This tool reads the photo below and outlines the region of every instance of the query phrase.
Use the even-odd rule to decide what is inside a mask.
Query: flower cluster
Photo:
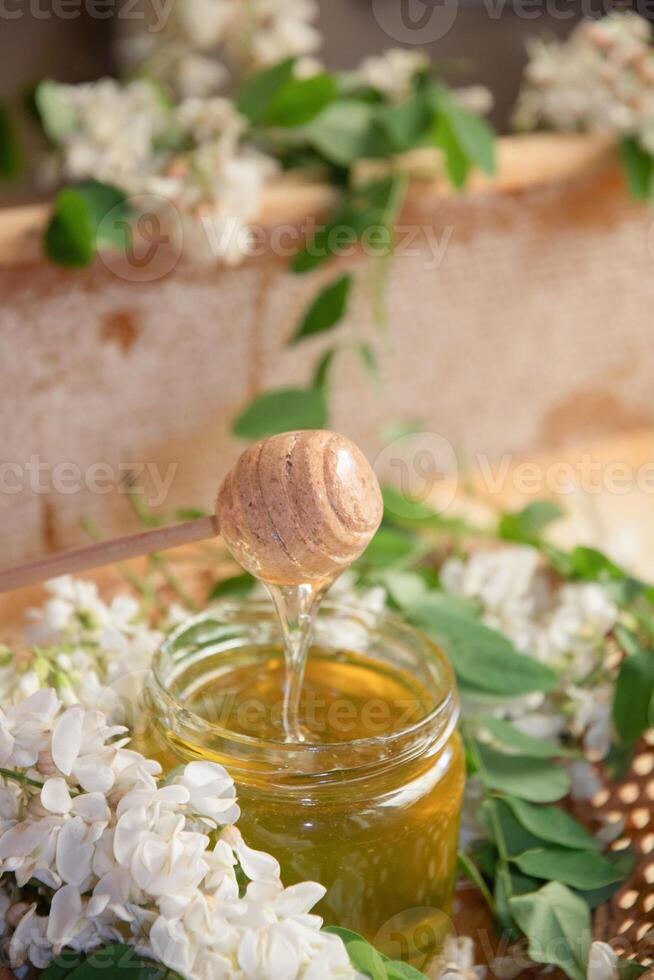
[[[313,24],[317,11],[315,0],[189,0],[180,0],[174,6],[170,16],[158,30],[142,35],[136,43],[132,38],[121,48],[126,67],[133,68],[138,64],[139,71],[168,85],[181,97],[192,96],[206,97],[220,91],[230,76],[228,65],[237,73],[259,69],[291,57],[301,58],[310,55],[321,46],[321,36]]]
[[[295,978],[305,980],[358,977],[339,938],[321,931],[321,920],[310,911],[325,890],[310,882],[284,889],[275,858],[247,847],[236,828],[239,814],[233,781],[220,765],[197,761],[162,778],[159,765],[130,748],[124,727],[114,721],[125,714],[121,680],[132,699],[141,687],[134,683],[134,664],[143,678],[162,633],[147,626],[140,603],[124,593],[105,604],[94,584],[63,577],[48,584],[48,601],[28,614],[27,639],[36,646],[33,653],[5,654],[0,675],[0,842],[0,931],[15,969],[28,962],[42,968],[64,948],[86,952],[111,943],[130,943],[141,956],[155,959],[188,980]],[[506,632],[520,648],[558,669],[563,684],[552,703],[533,697],[497,705],[495,710],[529,733],[556,737],[569,731],[592,745],[603,744],[609,724],[608,697],[600,699],[604,639],[616,622],[617,610],[603,586],[553,583],[532,548],[504,547],[448,560],[442,568],[442,584],[452,594],[479,602],[487,623]],[[472,940],[450,938],[428,974],[440,980],[478,980],[486,972],[475,964]],[[345,576],[336,589],[348,603],[379,611],[385,604],[385,590],[380,586],[356,593],[352,576]],[[594,943],[589,961],[588,980],[617,980],[617,957],[606,944]],[[577,788],[589,778],[586,764],[575,762]],[[96,706],[108,702],[113,715],[109,720]],[[171,625],[183,612],[171,610]],[[473,804],[475,779],[468,781]]]
[[[0,705],[6,708],[46,686],[54,688],[65,706],[79,703],[88,708],[99,708],[112,718],[126,717],[127,706],[137,697],[153,656],[163,637],[162,631],[150,627],[137,600],[132,595],[120,594],[107,603],[102,600],[95,584],[66,576],[51,581],[46,586],[49,596],[43,606],[28,611],[25,633],[27,648],[15,654],[5,647],[0,658]]]
[[[239,262],[249,245],[247,229],[258,212],[264,183],[277,169],[274,160],[242,142],[247,124],[230,100],[220,97],[188,98],[175,105],[167,103],[157,86],[149,81],[135,81],[125,85],[108,78],[77,86],[48,83],[42,90],[40,106],[45,125],[57,144],[56,172],[68,180],[94,179],[114,186],[132,198],[144,200],[148,211],[155,209],[166,223],[171,204],[182,228],[184,245],[197,257],[221,257],[228,262]],[[171,234],[178,228],[177,222],[169,221]]]
[[[170,126],[169,110],[156,87],[148,81],[136,81],[123,87],[108,77],[95,82],[77,85],[57,85],[49,82],[40,95],[40,109],[49,135],[58,142],[62,151],[61,170],[63,177],[74,181],[92,177],[99,181],[115,184],[130,195],[147,190],[148,181],[161,165],[155,148],[164,137]]]
[[[390,102],[402,102],[412,93],[415,76],[429,69],[430,59],[423,53],[401,48],[387,50],[382,54],[364,58],[354,75],[358,83],[370,87],[384,94]]]
[[[564,42],[535,40],[529,46],[529,63],[526,69],[524,86],[518,102],[515,121],[520,128],[533,128],[540,125],[564,131],[593,130],[637,136],[644,150],[654,154],[654,54],[651,25],[635,12],[612,12],[601,21],[583,21]]]
[[[537,551],[527,545],[475,551],[468,559],[450,558],[441,570],[442,585],[451,594],[480,603],[485,624],[501,631],[512,640],[517,649],[552,667],[560,678],[557,690],[551,695],[535,694],[497,705],[494,712],[511,719],[518,728],[533,737],[555,739],[568,735],[581,742],[588,755],[597,760],[605,757],[611,745],[611,711],[612,683],[607,661],[607,637],[618,621],[618,609],[605,586],[598,583],[558,583],[549,575]],[[579,796],[592,796],[599,786],[584,761],[572,766],[573,782]]]
[[[123,941],[191,980],[213,977],[248,978],[353,978],[355,974],[341,939],[321,931],[322,920],[310,911],[325,892],[319,884],[303,883],[284,889],[278,863],[271,855],[249,849],[234,825],[239,816],[234,784],[221,765],[195,761],[161,781],[159,765],[129,748],[124,727],[108,725],[104,714],[75,705],[65,708],[52,688],[43,688],[0,714],[0,764],[4,781],[0,789],[0,908],[2,929],[13,968],[29,962],[42,969],[64,948],[87,951],[111,942]]]

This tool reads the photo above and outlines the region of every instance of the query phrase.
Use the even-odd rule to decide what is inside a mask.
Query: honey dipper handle
[[[70,550],[0,571],[0,594],[61,575],[71,574],[190,543],[196,542],[215,536],[218,532],[216,517],[212,515],[179,524],[154,529]]]

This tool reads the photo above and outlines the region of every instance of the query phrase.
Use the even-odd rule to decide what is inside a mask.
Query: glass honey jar
[[[357,931],[393,958],[402,958],[421,968],[438,948],[448,929],[456,866],[459,817],[464,781],[463,755],[456,729],[459,707],[452,668],[432,641],[394,615],[324,602],[317,618],[303,685],[300,712],[302,741],[286,741],[282,723],[285,665],[280,625],[270,602],[223,601],[175,630],[158,651],[145,691],[150,723],[145,750],[168,767],[193,759],[208,759],[224,765],[235,780],[242,814],[238,825],[249,845],[270,852],[279,859],[285,884],[306,880],[320,881],[328,890],[317,911],[328,925],[338,925]]]

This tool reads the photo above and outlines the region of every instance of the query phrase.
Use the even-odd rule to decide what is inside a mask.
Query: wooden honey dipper
[[[0,572],[0,593],[34,583],[198,541],[220,534],[236,561],[262,581],[281,586],[328,582],[363,553],[380,524],[383,507],[380,489],[375,474],[360,450],[344,436],[324,430],[308,430],[275,435],[246,449],[222,483],[217,495],[214,515],[60,553]]]

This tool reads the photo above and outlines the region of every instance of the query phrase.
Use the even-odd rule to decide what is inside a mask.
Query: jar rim
[[[417,754],[415,748],[426,741],[435,753],[447,742],[458,722],[459,702],[453,669],[441,649],[427,636],[394,613],[386,610],[381,612],[333,600],[326,600],[321,605],[319,619],[335,615],[363,622],[368,629],[391,629],[408,643],[419,644],[422,657],[430,660],[438,672],[441,689],[431,708],[419,719],[390,732],[342,741],[318,743],[296,742],[247,735],[206,719],[189,708],[169,690],[169,682],[173,679],[175,659],[180,660],[185,647],[176,646],[184,634],[208,621],[229,622],[229,616],[241,614],[261,614],[265,620],[273,620],[275,615],[273,605],[269,600],[249,597],[236,599],[225,598],[185,621],[166,637],[155,654],[147,684],[148,694],[160,714],[167,714],[169,722],[184,720],[183,728],[186,733],[194,732],[220,740],[227,746],[227,755],[244,750],[279,757],[278,766],[284,769],[287,760],[340,754],[345,750],[365,757],[376,748],[384,748],[384,756],[400,762]],[[302,768],[303,775],[310,775]]]

